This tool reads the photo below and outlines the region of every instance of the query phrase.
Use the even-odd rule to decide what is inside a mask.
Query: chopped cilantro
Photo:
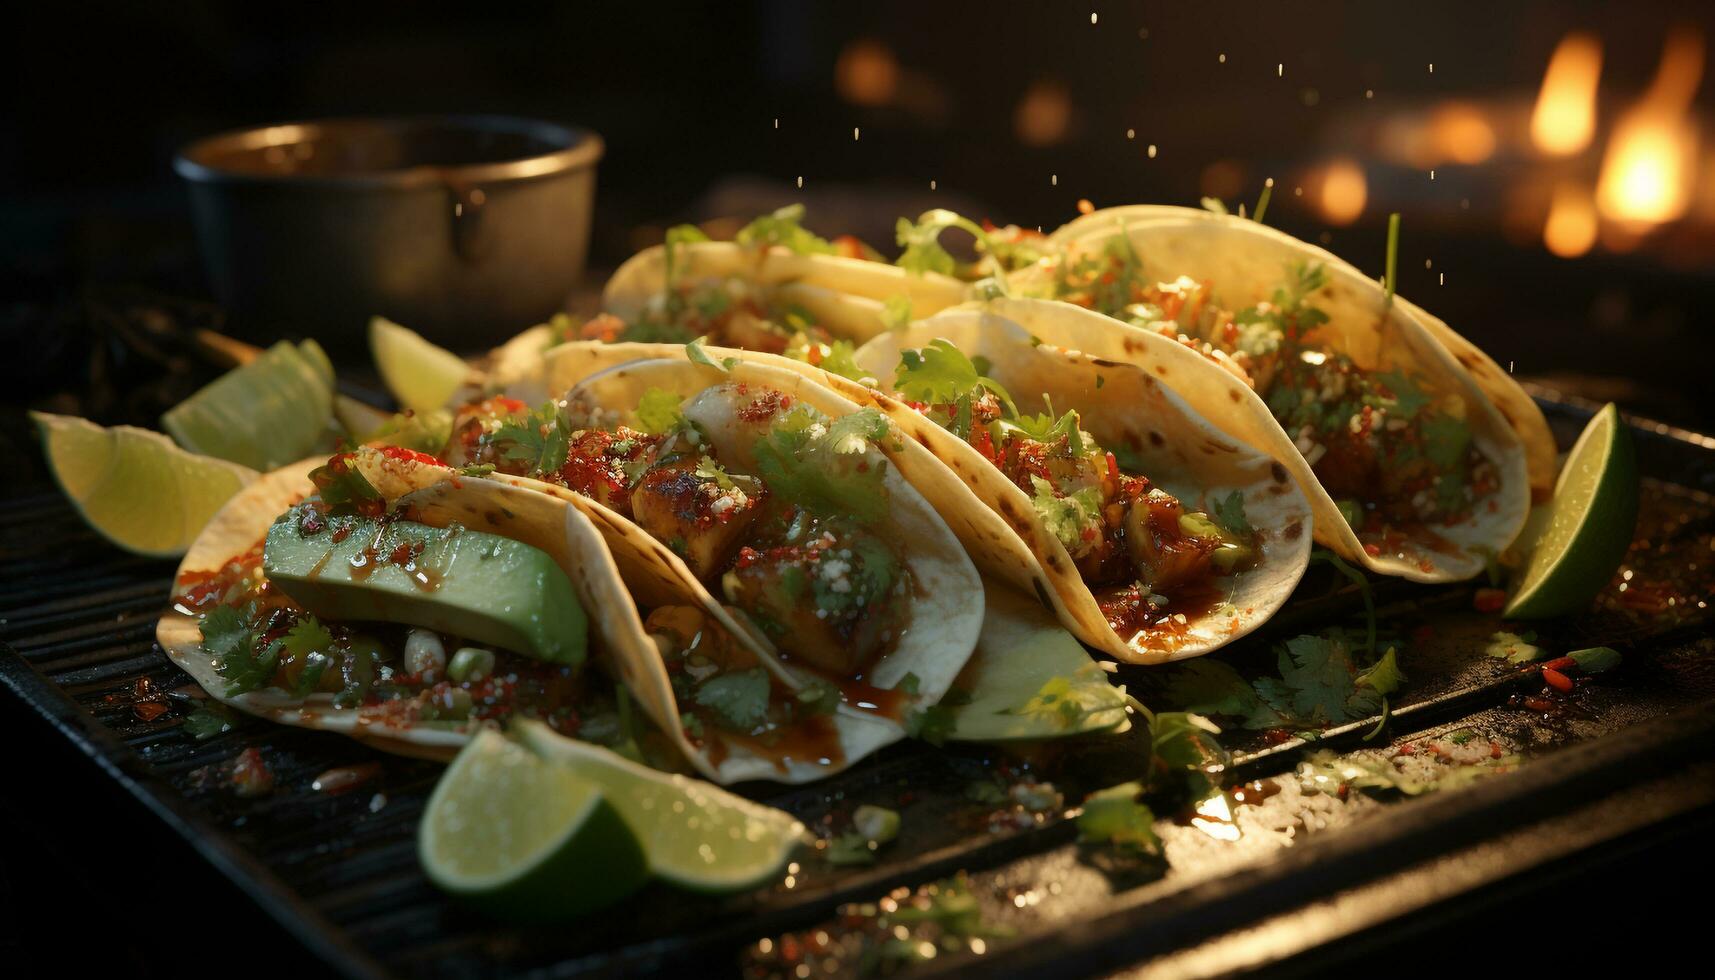
[[[1230,535],[1242,541],[1248,539],[1254,534],[1254,529],[1246,516],[1243,493],[1238,490],[1234,490],[1224,497],[1216,499],[1210,514],[1216,524]]]
[[[1075,410],[1069,410],[1056,418],[1051,400],[1047,400],[1047,412],[1035,415],[1019,415],[1010,421],[1031,438],[1041,442],[1053,443],[1063,438],[1067,441],[1068,448],[1073,455],[1083,455],[1086,450],[1085,435],[1081,429],[1081,418]]]
[[[381,495],[357,469],[351,466],[347,457],[336,457],[309,473],[310,480],[317,488],[317,494],[331,512],[344,513],[366,509],[366,505],[373,505],[381,500]]]
[[[234,727],[235,719],[231,711],[225,705],[218,702],[210,701],[204,703],[184,719],[182,729],[200,741],[230,730]]]
[[[1278,653],[1279,678],[1261,678],[1256,683],[1258,692],[1282,713],[1319,727],[1348,721],[1346,706],[1355,689],[1354,671],[1349,652],[1341,639],[1314,635],[1302,635],[1286,641]]]
[[[1056,537],[1068,551],[1074,550],[1083,542],[1086,531],[1096,526],[1100,522],[1101,500],[1099,490],[1094,487],[1086,487],[1066,496],[1057,496],[1053,485],[1043,478],[1032,474],[1031,479],[1035,492],[1031,500],[1033,508],[1046,529]]]
[[[852,832],[829,839],[827,848],[823,853],[824,860],[829,864],[835,866],[859,866],[873,864],[875,860],[875,851],[879,845],[860,834]]]
[[[865,408],[832,420],[827,424],[826,444],[835,454],[848,455],[865,452],[872,443],[880,441],[888,435],[890,427],[887,417],[874,408]]]
[[[1264,676],[1247,683],[1233,668],[1219,661],[1204,659],[1180,667],[1169,680],[1165,693],[1173,703],[1183,705],[1186,710],[1236,719],[1242,727],[1253,730],[1288,727],[1302,731],[1350,722],[1385,712],[1386,698],[1399,690],[1406,678],[1399,669],[1396,650],[1390,647],[1377,661],[1366,668],[1357,663],[1344,631],[1336,629],[1324,636],[1306,635],[1290,639],[1278,650],[1278,676]]]
[[[1250,684],[1225,662],[1208,658],[1201,658],[1189,662],[1176,670],[1169,680],[1165,694],[1172,703],[1183,707],[1185,711],[1242,719],[1243,727],[1251,729],[1276,728],[1284,723],[1284,718],[1261,698]]]
[[[848,416],[827,425],[828,434],[814,439],[809,429],[820,419],[803,409],[794,409],[755,444],[754,452],[758,473],[775,493],[825,518],[851,517],[862,524],[873,524],[886,516],[888,496],[884,481],[885,467],[881,462],[866,465],[851,459],[853,446],[878,430],[876,419]],[[836,428],[840,445],[831,445]]]
[[[1609,647],[1596,647],[1572,651],[1567,655],[1577,663],[1580,670],[1587,674],[1599,673],[1618,667],[1621,662],[1621,655],[1615,650]]]
[[[801,255],[818,254],[832,254],[835,250],[832,244],[803,228],[801,223],[805,209],[803,204],[791,204],[753,220],[737,233],[734,240],[741,245],[760,247],[781,246]]]
[[[246,623],[243,615],[233,607],[221,606],[212,610],[202,618],[200,625],[203,636],[201,647],[214,665],[217,673],[228,682],[225,694],[229,697],[268,686],[278,665],[279,642],[273,643],[259,653],[255,649],[257,639]]]
[[[558,405],[550,401],[534,413],[526,413],[520,418],[503,423],[494,435],[494,441],[506,459],[525,463],[529,476],[539,476],[560,470],[567,463],[571,426]]]
[[[795,697],[802,708],[810,715],[826,715],[834,713],[842,699],[839,688],[828,682],[817,679],[813,679],[796,693]]]
[[[486,476],[493,473],[496,469],[495,464],[480,464],[468,465],[460,468],[458,472],[463,476],[476,477]]]
[[[710,710],[724,727],[740,732],[754,731],[766,722],[771,684],[766,668],[757,667],[749,670],[714,675],[701,683],[694,694],[694,701],[699,705]]]
[[[439,454],[446,446],[451,436],[452,414],[443,408],[420,413],[408,411],[395,414],[378,429],[362,439],[367,443],[377,442],[431,454]]]

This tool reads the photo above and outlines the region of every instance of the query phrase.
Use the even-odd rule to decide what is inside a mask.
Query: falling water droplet
[[[1218,54],[1218,62],[1222,64],[1226,63],[1226,57],[1225,53]]]
[[[1131,128],[1126,129],[1126,139],[1131,140],[1135,138],[1135,129]]]
[[[853,127],[853,137],[854,141],[859,140],[860,136],[860,129],[857,127]]]
[[[1429,179],[1433,181],[1435,178],[1435,170],[1430,168],[1429,173]]]
[[[1093,25],[1097,24],[1098,20],[1098,13],[1094,12],[1091,12],[1090,17],[1090,23]]]
[[[1432,259],[1425,259],[1425,269],[1433,269]]]
[[[1283,77],[1284,69],[1283,63],[1277,63],[1277,77]]]
[[[1428,67],[1429,74],[1433,74],[1434,70],[1434,64],[1429,62]]]
[[[778,117],[773,119],[773,128],[778,129],[779,127],[779,121]]]
[[[797,187],[801,189],[804,183],[804,178],[800,174],[796,180]]]
[[[1438,285],[1445,285],[1445,272],[1438,273]]]
[[[1058,182],[1057,174],[1053,174],[1051,177],[1051,186],[1057,186]]]
[[[937,189],[937,180],[931,179],[929,183],[929,186],[932,191]]]

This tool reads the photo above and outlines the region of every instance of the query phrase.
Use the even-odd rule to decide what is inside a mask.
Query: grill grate
[[[1052,961],[1096,971],[1144,959],[1388,871],[1373,850],[1385,842],[1415,841],[1391,860],[1432,855],[1479,840],[1488,820],[1536,820],[1546,800],[1660,772],[1626,760],[1667,738],[1679,755],[1708,753],[1711,725],[1681,724],[1647,746],[1628,732],[1637,723],[1715,699],[1715,671],[1701,613],[1639,641],[1639,619],[1615,602],[1565,629],[1569,638],[1625,636],[1644,656],[1615,682],[1593,685],[1554,723],[1505,706],[1522,684],[1506,666],[1469,652],[1495,623],[1471,612],[1467,589],[1429,590],[1382,582],[1380,600],[1411,598],[1439,637],[1411,649],[1411,680],[1390,729],[1400,736],[1478,727],[1546,760],[1472,790],[1402,806],[1394,820],[1362,822],[1380,803],[1281,794],[1245,818],[1259,827],[1231,847],[1191,827],[1167,828],[1170,869],[1155,881],[1117,883],[1079,858],[1073,823],[1059,816],[996,832],[966,790],[998,769],[1052,780],[1072,805],[1086,792],[1140,776],[1147,743],[1142,734],[1014,752],[897,745],[841,776],[802,789],[748,788],[815,827],[835,826],[859,802],[901,807],[905,830],[873,868],[838,869],[808,855],[788,881],[755,894],[705,900],[653,885],[634,900],[568,928],[518,929],[493,923],[442,898],[416,868],[413,829],[440,767],[386,756],[376,779],[338,797],[311,792],[308,785],[326,769],[378,760],[378,754],[348,739],[245,719],[232,731],[199,743],[179,729],[194,703],[173,695],[191,682],[152,643],[154,623],[166,600],[173,563],[122,556],[86,529],[62,500],[39,481],[0,506],[0,681],[69,735],[310,950],[349,975],[606,974],[648,969],[764,973],[783,966],[751,945],[761,938],[830,926],[839,906],[967,870],[987,913],[1020,937],[996,942],[1010,957],[946,956],[926,967],[951,972],[1040,968]],[[1706,548],[1715,509],[1703,492],[1715,469],[1710,445],[1670,431],[1640,430],[1640,456],[1653,476],[1683,481],[1652,484],[1635,564],[1684,565],[1675,547]],[[205,775],[246,748],[259,748],[275,775],[277,792],[259,800],[238,800]],[[1317,580],[1308,582],[1274,636],[1338,621],[1353,609],[1355,596]],[[1242,735],[1231,740],[1242,779],[1289,774],[1303,747]],[[1551,402],[1546,405],[1563,439],[1575,433],[1588,412]],[[1261,825],[1271,820],[1300,828],[1309,837],[1284,861],[1281,835]],[[1242,644],[1230,659],[1244,670],[1268,644],[1267,635]],[[1326,745],[1356,747],[1371,724],[1329,733]],[[1147,697],[1158,675],[1127,669],[1120,679]],[[1438,838],[1434,828],[1456,825],[1461,834]]]

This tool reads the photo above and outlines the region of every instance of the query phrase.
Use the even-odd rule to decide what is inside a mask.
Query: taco
[[[1531,466],[1518,430],[1535,431],[1532,415],[1516,406],[1510,421],[1412,309],[1347,264],[1254,222],[1173,208],[1182,217],[1132,221],[1098,212],[1058,233],[1061,252],[1011,276],[1015,292],[1062,300],[1149,331],[1210,345],[1240,366],[1282,432],[1257,431],[1249,414],[1234,407],[1254,403],[1250,394],[1189,359],[1177,358],[1180,376],[1163,378],[1215,424],[1290,467],[1317,507],[1317,540],[1374,571],[1432,583],[1473,577],[1518,534],[1531,503]],[[1137,360],[1125,347],[1130,331],[1101,329],[1071,313],[1050,318],[1065,328],[1057,342],[1107,357]],[[1170,362],[1156,358],[1150,370],[1171,371]]]
[[[938,465],[920,447],[900,442],[884,415],[855,405],[798,374],[761,364],[695,365],[681,359],[632,362],[588,377],[542,414],[519,417],[520,405],[497,397],[461,411],[444,458],[455,466],[495,468],[487,477],[565,500],[596,522],[639,602],[695,604],[746,644],[779,679],[807,699],[837,704],[840,718],[853,714],[901,733],[910,712],[937,702],[974,649],[983,618],[981,581],[955,535],[900,471]],[[624,350],[629,346],[569,345],[571,349]]]
[[[941,274],[915,274],[812,235],[799,224],[803,206],[790,206],[751,223],[730,242],[710,241],[692,225],[669,230],[666,242],[635,255],[615,272],[603,292],[603,314],[575,327],[577,340],[685,343],[702,337],[714,345],[780,353],[789,349],[830,348],[837,342],[861,343],[894,323],[925,316],[966,299],[966,284]]]
[[[1395,295],[1393,303],[1415,318],[1447,349],[1493,403],[1518,436],[1524,448],[1533,496],[1539,503],[1551,492],[1559,471],[1558,449],[1540,407],[1506,369],[1443,321],[1402,296]],[[1104,209],[1081,216],[1055,230],[1032,253],[1037,260],[1078,240],[1110,234],[1117,224],[1137,224],[1157,220],[1199,220],[1238,225],[1242,229],[1254,223],[1200,209],[1158,205],[1132,205]],[[1325,265],[1351,265],[1316,245],[1299,242],[1305,253]],[[1010,269],[1022,268],[1025,263],[1012,265]]]
[[[860,716],[837,717],[831,701],[814,702],[775,678],[749,647],[694,605],[658,605],[641,613],[628,594],[600,533],[582,512],[551,495],[461,474],[420,455],[390,448],[362,450],[269,473],[229,502],[204,531],[181,564],[175,608],[156,629],[163,647],[210,695],[241,710],[288,724],[346,733],[390,751],[435,758],[450,758],[478,727],[517,715],[538,718],[560,732],[669,765],[676,760],[723,784],[757,778],[799,783],[831,773],[900,736],[895,727]],[[633,701],[653,726],[634,718]]]
[[[747,371],[766,367],[807,374],[851,401],[886,413],[909,439],[894,458],[900,471],[944,517],[979,567],[1042,601],[1079,640],[1125,662],[1159,663],[1207,653],[1257,627],[1285,602],[1308,562],[1311,508],[1283,466],[1231,439],[1192,412],[1171,390],[1135,366],[1038,345],[1017,323],[971,308],[951,311],[873,340],[855,353],[862,382],[784,358],[712,349],[694,356],[739,358]],[[567,346],[555,351],[548,368],[556,383],[571,383],[631,358],[685,355],[663,345]],[[1177,344],[1154,334],[1141,334],[1138,342],[1172,348]]]

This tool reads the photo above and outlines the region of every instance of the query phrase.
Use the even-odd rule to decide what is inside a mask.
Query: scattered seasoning
[[[943,955],[987,954],[991,940],[1013,936],[1013,930],[987,922],[983,904],[972,890],[965,873],[915,889],[900,887],[874,902],[844,904],[837,910],[835,919],[811,929],[761,939],[742,952],[741,971],[745,978],[796,977],[842,974],[890,976]],[[1022,894],[1010,899],[1016,907],[1035,903]]]

